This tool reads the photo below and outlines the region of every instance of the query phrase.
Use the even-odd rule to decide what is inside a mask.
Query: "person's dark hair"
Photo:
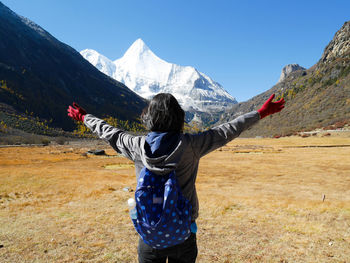
[[[175,132],[180,132],[183,130],[185,113],[174,96],[168,93],[159,93],[153,97],[149,104],[147,108],[145,108],[141,116],[143,122],[147,129],[151,131],[166,132],[174,131]]]

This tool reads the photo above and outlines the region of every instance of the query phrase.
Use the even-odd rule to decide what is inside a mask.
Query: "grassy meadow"
[[[198,243],[199,253],[197,262],[343,262],[350,262],[350,135],[343,135],[323,137],[290,137],[275,139],[236,139],[226,146],[204,157],[201,161],[196,185],[200,204],[200,215],[198,221]],[[136,246],[138,237],[129,218],[126,201],[134,194],[124,188],[135,189],[136,183],[133,163],[115,153],[107,144],[101,142],[94,145],[81,144],[57,145],[42,147],[14,147],[0,148],[0,262],[137,262]],[[106,149],[107,156],[85,155],[86,151],[93,148]]]

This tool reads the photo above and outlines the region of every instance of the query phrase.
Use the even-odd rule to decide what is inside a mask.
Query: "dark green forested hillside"
[[[145,100],[138,96],[124,85],[110,78],[99,71],[87,61],[74,49],[59,41],[39,26],[25,18],[17,15],[0,2],[0,103],[5,106],[14,108],[18,112],[25,114],[26,112],[35,117],[49,121],[51,126],[58,127],[68,130],[73,130],[75,125],[66,114],[67,107],[74,101],[82,105],[87,111],[100,116],[103,114],[116,117],[120,120],[136,121],[146,104]]]

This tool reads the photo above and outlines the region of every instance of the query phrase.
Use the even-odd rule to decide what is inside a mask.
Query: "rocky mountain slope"
[[[131,45],[122,58],[112,61],[95,51],[90,49],[81,51],[81,54],[92,64],[101,71],[106,74],[121,82],[141,96],[148,99],[160,92],[167,92],[172,94],[176,97],[185,111],[213,113],[219,112],[231,107],[238,102],[231,95],[226,92],[220,84],[214,81],[209,77],[190,66],[182,66],[166,62],[155,55],[145,43],[140,38]]]
[[[350,121],[350,21],[347,21],[335,35],[332,41],[327,45],[321,58],[315,65],[308,69],[300,69],[293,72],[288,75],[280,82],[267,91],[254,97],[247,101],[238,104],[224,114],[223,114],[219,123],[232,119],[241,114],[253,110],[257,110],[272,93],[275,93],[277,98],[285,97],[286,103],[285,108],[282,112],[266,118],[244,133],[243,136],[259,136],[288,135],[298,131],[312,130],[312,129],[329,125],[342,121]]]
[[[17,111],[30,114],[48,120],[52,120],[51,125],[69,130],[73,129],[75,125],[66,114],[67,106],[75,101],[85,107],[87,111],[100,116],[110,115],[123,120],[136,120],[146,104],[145,100],[140,97],[121,83],[103,74],[88,62],[74,49],[56,39],[41,27],[29,20],[16,14],[0,2],[0,103],[12,107]]]
[[[283,81],[287,76],[296,71],[301,70],[306,70],[306,69],[302,67],[298,64],[289,64],[285,66],[282,70],[278,83]]]

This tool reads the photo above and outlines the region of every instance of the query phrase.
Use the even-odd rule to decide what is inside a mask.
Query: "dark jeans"
[[[165,263],[168,257],[168,263],[195,263],[196,259],[198,253],[196,239],[196,234],[191,233],[191,236],[184,242],[175,246],[163,249],[155,249],[144,243],[140,237],[138,247],[138,253],[139,263]]]

